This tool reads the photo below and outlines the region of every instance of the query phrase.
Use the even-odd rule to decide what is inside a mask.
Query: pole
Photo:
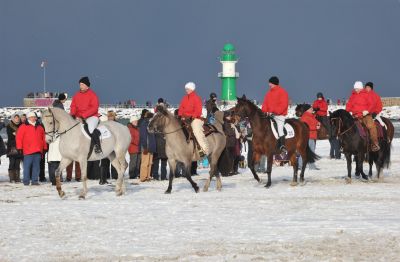
[[[46,92],[46,64],[44,64],[43,69],[43,90],[45,94]]]

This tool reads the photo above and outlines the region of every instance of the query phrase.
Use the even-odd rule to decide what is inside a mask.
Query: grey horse
[[[171,170],[170,174],[175,174],[177,161],[184,164],[184,168],[185,176],[191,184],[196,193],[200,190],[196,183],[192,180],[190,172],[191,162],[199,159],[198,153],[197,153],[192,142],[188,143],[185,135],[179,122],[172,113],[163,107],[159,106],[156,113],[150,122],[148,128],[150,132],[160,132],[164,134],[166,141],[166,154],[168,158],[168,162]],[[218,161],[226,145],[226,138],[223,132],[223,112],[217,111],[216,114],[216,120],[215,126],[218,131],[207,136],[210,152],[209,156],[210,162],[210,174],[209,178],[204,186],[203,190],[207,192],[213,176],[216,176],[217,182],[217,189],[219,192],[222,188],[222,184],[220,175],[218,171]],[[169,180],[169,185],[165,193],[170,194],[172,189],[173,175],[170,175]]]
[[[99,123],[105,127],[111,132],[111,137],[101,140],[102,153],[98,154],[92,152],[88,160],[90,144],[90,139],[83,134],[80,122],[72,118],[68,113],[61,109],[57,108],[49,108],[41,112],[42,118],[42,122],[44,126],[46,134],[46,141],[50,143],[60,136],[60,143],[59,148],[62,158],[59,166],[56,172],[56,187],[60,197],[64,197],[65,195],[61,188],[61,183],[60,179],[61,171],[65,169],[72,161],[76,161],[80,163],[83,185],[83,189],[78,197],[84,199],[87,193],[87,161],[96,161],[108,157],[118,173],[118,177],[116,187],[116,195],[122,195],[125,191],[125,186],[123,178],[127,165],[125,158],[131,139],[130,133],[127,127],[115,121],[109,121]]]

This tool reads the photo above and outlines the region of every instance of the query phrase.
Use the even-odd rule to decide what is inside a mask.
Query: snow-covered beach
[[[86,200],[77,200],[81,183],[65,183],[63,187],[68,197],[64,200],[60,199],[55,189],[49,183],[38,186],[26,186],[7,183],[7,160],[3,155],[0,171],[0,261],[367,261],[397,261],[400,253],[400,152],[400,139],[395,139],[393,145],[392,164],[390,170],[385,170],[383,183],[371,182],[365,183],[353,178],[353,184],[345,184],[346,160],[328,160],[328,141],[318,141],[317,153],[323,157],[317,164],[322,169],[318,171],[306,171],[306,185],[294,187],[289,186],[292,172],[291,167],[273,167],[273,186],[267,190],[253,179],[248,169],[241,169],[241,175],[223,178],[223,192],[217,192],[213,181],[209,192],[196,194],[184,178],[175,179],[172,195],[163,194],[168,182],[154,181],[140,184],[135,180],[126,180],[127,192],[123,197],[115,197],[114,185],[102,186],[96,181],[89,181],[89,192]],[[195,179],[201,187],[205,184],[207,170],[203,169]]]

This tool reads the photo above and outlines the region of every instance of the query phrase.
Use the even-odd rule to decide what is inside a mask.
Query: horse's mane
[[[331,113],[331,117],[338,117],[342,119],[343,123],[348,124],[350,125],[354,123],[354,119],[353,118],[348,111],[347,111],[343,109],[339,109]]]
[[[258,117],[263,118],[269,119],[271,117],[267,117],[262,110],[251,101],[247,99],[244,97],[240,98],[237,98],[239,103],[242,102],[246,103],[253,111],[255,111],[258,116]]]

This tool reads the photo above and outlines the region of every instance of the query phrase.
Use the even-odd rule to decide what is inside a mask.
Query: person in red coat
[[[80,90],[73,96],[70,108],[70,114],[79,121],[81,122],[85,121],[88,126],[89,133],[93,135],[93,132],[96,128],[99,122],[99,113],[98,115],[99,102],[98,98],[96,94],[90,87],[90,83],[89,79],[86,75],[79,80]],[[95,144],[95,153],[101,153],[100,145],[99,132],[95,132],[96,134],[91,136]]]
[[[131,135],[131,141],[128,150],[130,156],[129,169],[129,177],[130,179],[134,179],[139,177],[140,163],[140,141],[138,125],[139,116],[132,116],[130,119],[130,123],[127,125]]]
[[[313,113],[313,109],[311,106],[307,105],[310,108],[305,108],[306,110],[303,114],[300,119],[303,122],[308,125],[309,131],[309,139],[308,144],[310,148],[314,153],[315,151],[317,135],[317,132],[320,127],[320,123],[316,118]],[[316,167],[314,163],[310,163],[309,166],[310,169],[318,170],[319,168]],[[302,162],[300,156],[299,161],[299,166],[301,169]]]
[[[270,90],[266,94],[262,106],[262,111],[268,115],[271,115],[277,123],[279,139],[277,141],[277,147],[282,153],[286,153],[287,151],[285,147],[284,124],[285,122],[285,116],[287,115],[289,103],[288,92],[287,94],[286,90],[279,85],[279,77],[274,76],[269,79],[269,84]]]
[[[380,149],[377,136],[377,131],[371,114],[374,109],[374,102],[371,96],[367,92],[364,88],[361,81],[356,81],[354,85],[354,89],[346,105],[346,111],[350,112],[353,116],[355,118],[359,119],[368,128],[372,143],[371,151],[377,151]]]
[[[329,118],[327,113],[328,109],[328,104],[325,100],[323,95],[320,91],[318,94],[317,92],[317,100],[314,101],[312,107],[315,113],[316,117],[317,120],[326,128],[330,138],[331,136],[331,126]]]
[[[374,84],[371,82],[367,82],[365,85],[365,89],[370,96],[371,96],[371,100],[373,101],[373,108],[371,114],[374,119],[378,120],[381,125],[384,126],[386,126],[385,125],[380,116],[383,107],[382,103],[381,98],[374,90]]]
[[[21,125],[18,129],[16,136],[16,148],[22,152],[24,156],[23,165],[23,184],[26,185],[32,184],[33,185],[39,185],[38,178],[39,180],[40,167],[40,163],[44,153],[47,148],[45,137],[45,133],[44,129],[37,121],[37,117],[34,112],[30,112],[27,116],[27,122]]]
[[[186,95],[182,99],[178,111],[178,116],[183,120],[187,120],[191,119],[191,125],[194,135],[198,142],[201,148],[200,152],[199,152],[201,156],[209,154],[209,148],[207,140],[204,134],[203,126],[204,122],[202,118],[202,101],[201,97],[197,95],[195,91],[196,85],[192,82],[188,82],[185,86]]]

